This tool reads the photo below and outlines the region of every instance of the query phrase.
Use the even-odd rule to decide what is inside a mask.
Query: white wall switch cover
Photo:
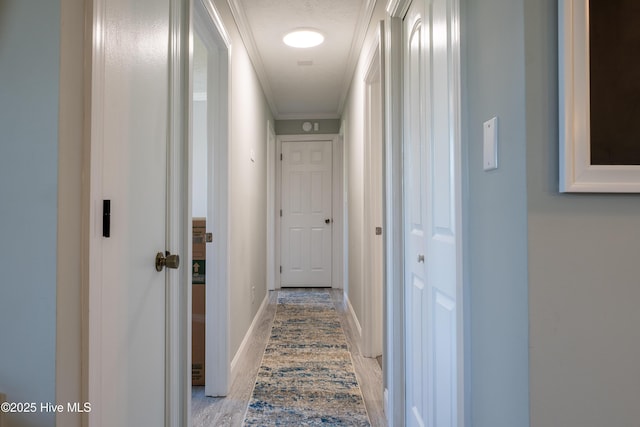
[[[485,171],[497,169],[498,165],[498,125],[497,116],[483,123],[483,167]]]

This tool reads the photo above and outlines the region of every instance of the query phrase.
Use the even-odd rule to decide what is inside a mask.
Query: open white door
[[[404,173],[405,257],[406,398],[406,424],[410,426],[453,427],[458,425],[460,405],[458,394],[458,374],[460,363],[458,348],[461,330],[458,326],[458,303],[461,290],[460,281],[460,173],[458,80],[457,55],[457,8],[455,0],[413,0],[404,21]]]
[[[169,54],[170,0],[93,0],[93,38],[92,42],[90,181],[89,243],[88,312],[89,320],[87,353],[88,365],[88,401],[92,403],[92,411],[88,414],[90,426],[164,426],[166,418],[166,351],[167,267],[156,268],[156,254],[169,265],[178,261],[164,252],[177,250],[167,246],[167,178],[168,174]],[[103,210],[103,200],[110,200],[110,213]]]

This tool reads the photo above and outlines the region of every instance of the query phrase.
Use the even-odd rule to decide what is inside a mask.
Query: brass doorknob
[[[157,271],[161,272],[165,266],[168,268],[175,269],[179,268],[180,262],[179,255],[172,255],[168,250],[165,254],[158,252],[155,259],[155,266]]]

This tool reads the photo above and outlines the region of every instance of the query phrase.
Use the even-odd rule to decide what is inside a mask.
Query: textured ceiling
[[[336,118],[340,116],[343,104],[351,79],[373,6],[374,0],[229,0],[233,12],[248,50],[271,106],[278,118]],[[321,46],[305,49],[297,49],[285,45],[281,40],[287,32],[301,27],[318,29],[325,37],[325,41]]]

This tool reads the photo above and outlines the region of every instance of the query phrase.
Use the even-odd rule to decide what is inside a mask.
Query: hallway
[[[257,323],[258,327],[251,339],[248,350],[240,361],[240,373],[236,378],[227,397],[223,398],[213,398],[204,396],[204,387],[192,387],[192,426],[197,427],[213,426],[236,427],[241,426],[253,389],[257,373],[265,347],[270,335],[273,320],[276,310],[278,291],[270,291],[268,304]],[[331,290],[332,298],[345,333],[359,383],[363,396],[372,427],[382,427],[387,425],[384,417],[382,393],[383,388],[382,379],[382,372],[376,360],[361,356],[354,332],[354,327],[344,307],[344,297],[341,290]],[[308,292],[315,292],[311,288]]]

